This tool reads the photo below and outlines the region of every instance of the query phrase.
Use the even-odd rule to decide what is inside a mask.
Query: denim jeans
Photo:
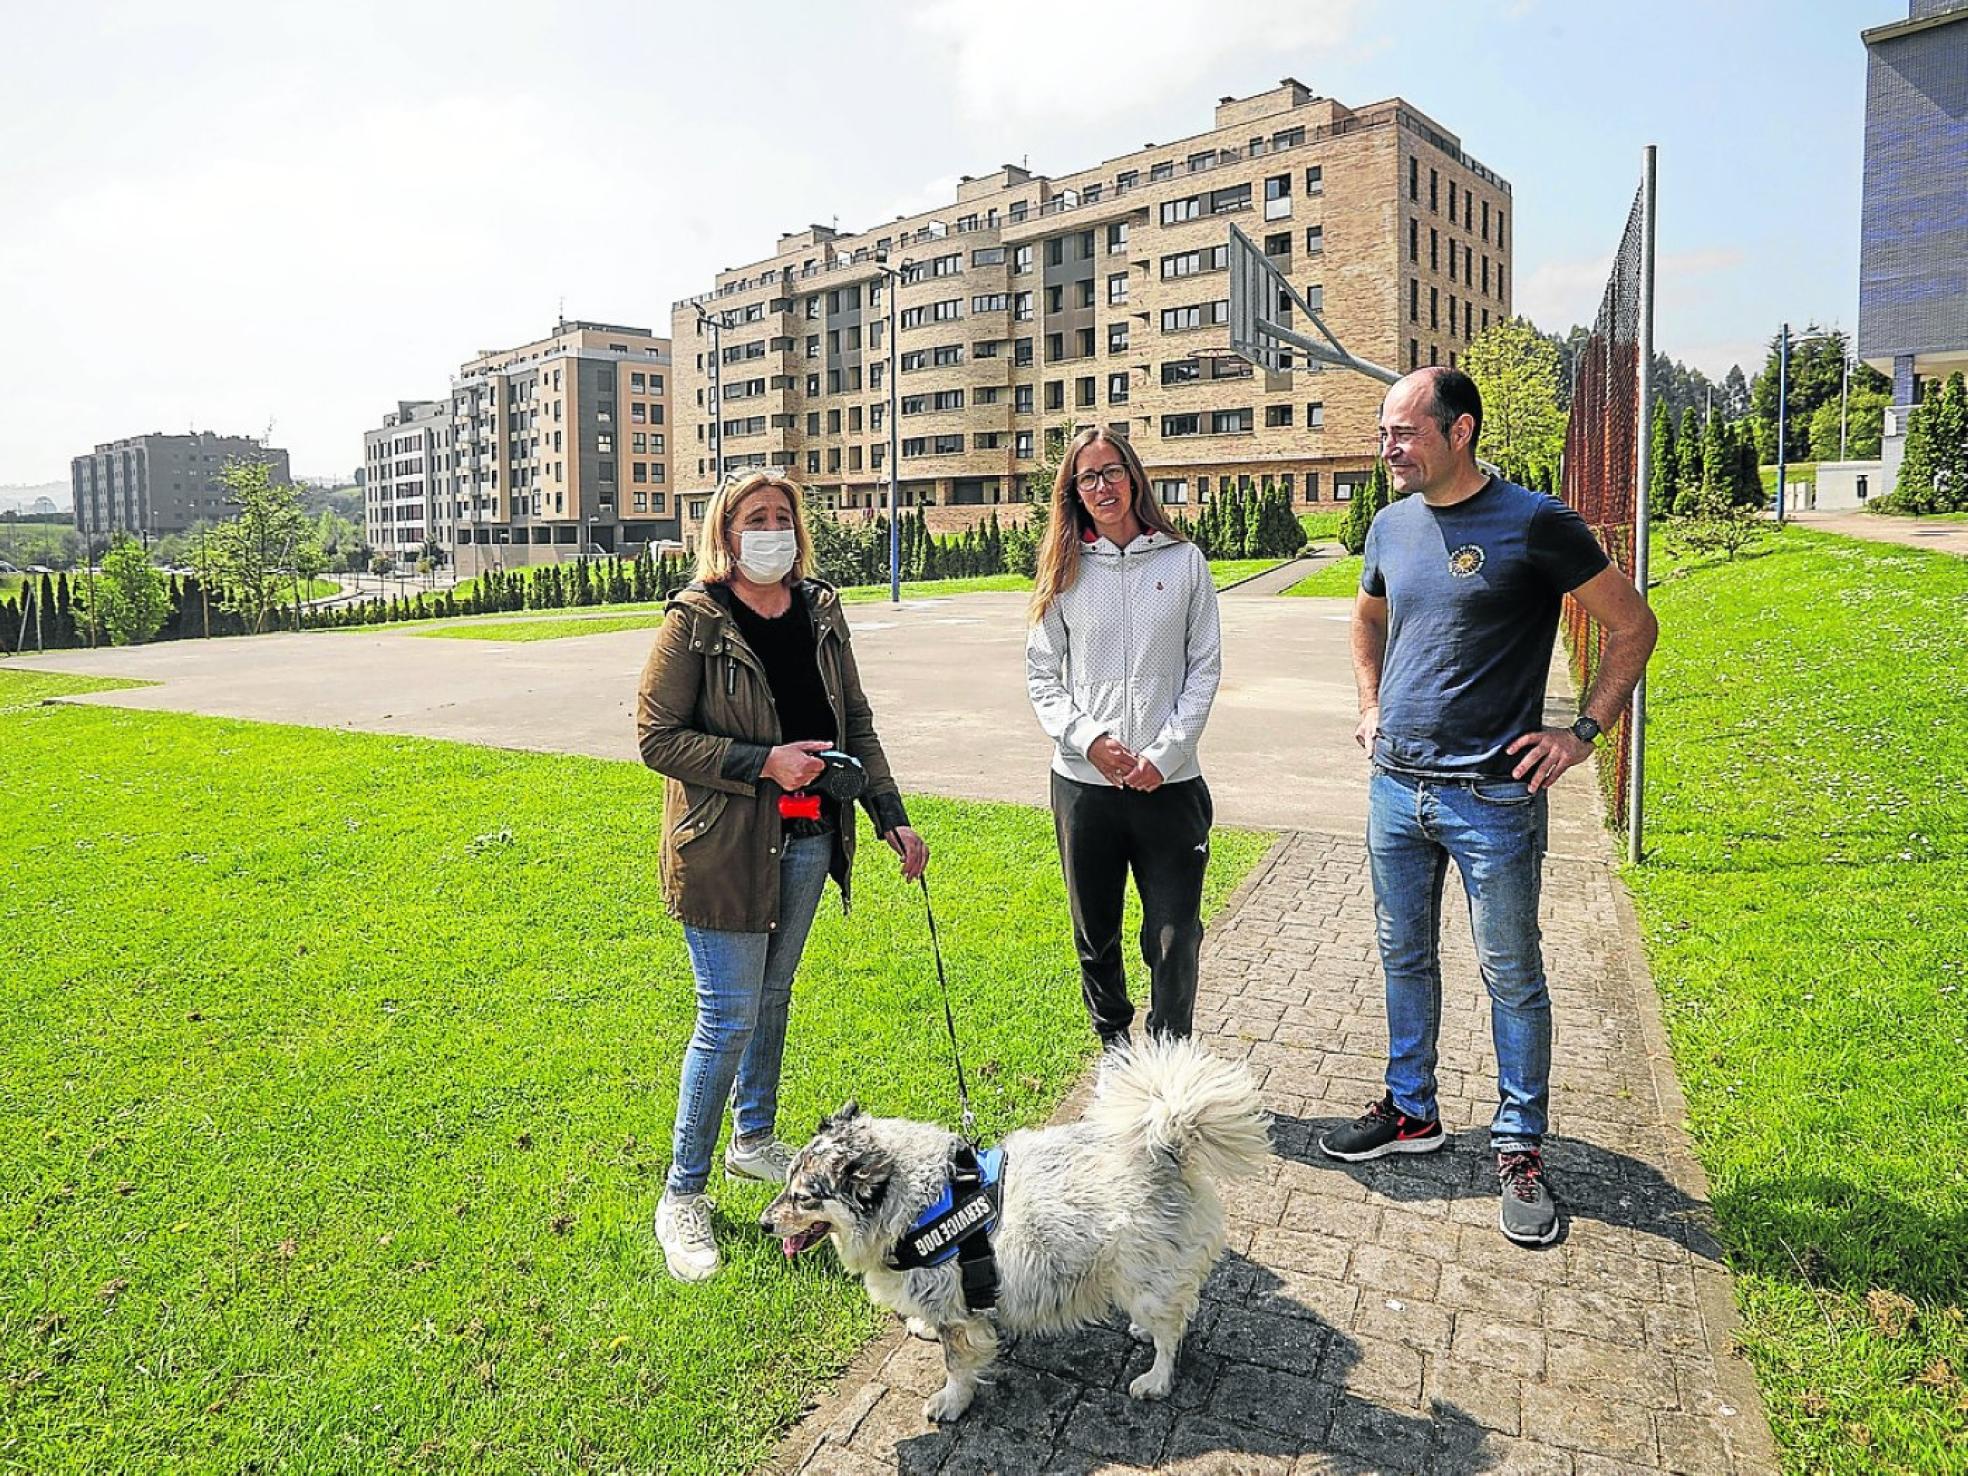
[[[1437,1116],[1437,1038],[1441,1015],[1440,920],[1448,863],[1454,860],[1466,891],[1481,976],[1490,996],[1493,1039],[1497,1056],[1499,1105],[1491,1126],[1492,1143],[1499,1151],[1538,1147],[1548,1126],[1551,1018],[1538,918],[1542,863],[1548,836],[1548,797],[1519,780],[1427,780],[1376,768],[1370,786],[1368,843],[1389,1022],[1387,1087],[1398,1110],[1425,1119]]]
[[[732,1102],[736,1136],[763,1134],[774,1128],[793,977],[829,872],[835,837],[825,834],[785,840],[781,857],[779,925],[774,931],[753,933],[685,927],[697,998],[696,1022],[683,1062],[667,1187],[675,1193],[699,1193],[705,1188],[727,1098]]]

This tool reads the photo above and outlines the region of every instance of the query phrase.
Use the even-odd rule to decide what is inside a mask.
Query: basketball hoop
[[[1311,365],[1352,369],[1388,385],[1400,378],[1396,372],[1351,355],[1270,258],[1234,222],[1230,224],[1228,241],[1230,352],[1267,373],[1285,372],[1300,356]],[[1318,337],[1286,327],[1283,320],[1294,312],[1302,317]]]

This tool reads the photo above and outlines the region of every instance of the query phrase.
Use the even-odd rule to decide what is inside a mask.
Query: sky
[[[956,178],[1016,161],[1055,175],[1208,129],[1217,97],[1257,93],[1289,75],[1352,107],[1399,94],[1459,135],[1465,149],[1513,183],[1517,308],[1549,331],[1592,318],[1649,142],[1659,145],[1658,347],[1718,378],[1735,362],[1753,375],[1780,320],[1855,326],[1865,55],[1858,31],[1906,16],[1905,0],[1604,5],[1593,0],[1408,0],[1074,0],[1035,24],[1022,11],[968,0],[677,5],[588,0],[576,5],[173,0],[173,4],[73,2],[12,9],[0,81],[0,486],[67,480],[69,459],[101,441],[154,430],[265,434],[290,450],[296,476],[351,477],[363,434],[401,399],[439,397],[464,359],[549,333],[558,313],[668,330],[670,305],[811,222],[855,230],[952,200]]]

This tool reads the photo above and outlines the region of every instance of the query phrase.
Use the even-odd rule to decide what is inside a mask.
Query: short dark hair
[[[1455,420],[1466,414],[1473,418],[1474,428],[1469,448],[1472,455],[1480,438],[1483,414],[1480,392],[1474,380],[1467,374],[1456,368],[1431,367],[1422,371],[1433,390],[1432,417],[1446,438]]]

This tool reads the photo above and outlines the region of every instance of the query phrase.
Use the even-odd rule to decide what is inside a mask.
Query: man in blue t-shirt
[[[1456,370],[1430,367],[1399,380],[1382,403],[1379,443],[1398,499],[1372,522],[1352,625],[1352,644],[1362,717],[1355,736],[1372,754],[1368,841],[1389,1020],[1388,1092],[1361,1117],[1321,1140],[1327,1155],[1350,1161],[1436,1150],[1445,1140],[1436,1105],[1437,1034],[1440,1012],[1439,919],[1448,865],[1453,859],[1468,897],[1480,968],[1491,1000],[1500,1103],[1490,1128],[1501,1188],[1499,1224],[1519,1244],[1548,1245],[1560,1228],[1540,1153],[1548,1115],[1551,1040],[1550,1001],[1541,957],[1538,907],[1550,785],[1592,753],[1594,740],[1621,715],[1653,649],[1658,627],[1648,606],[1575,512],[1558,500],[1485,474],[1474,458],[1483,412],[1474,381]],[[1569,593],[1606,631],[1600,666],[1574,725],[1542,727],[1546,682],[1562,600]]]

